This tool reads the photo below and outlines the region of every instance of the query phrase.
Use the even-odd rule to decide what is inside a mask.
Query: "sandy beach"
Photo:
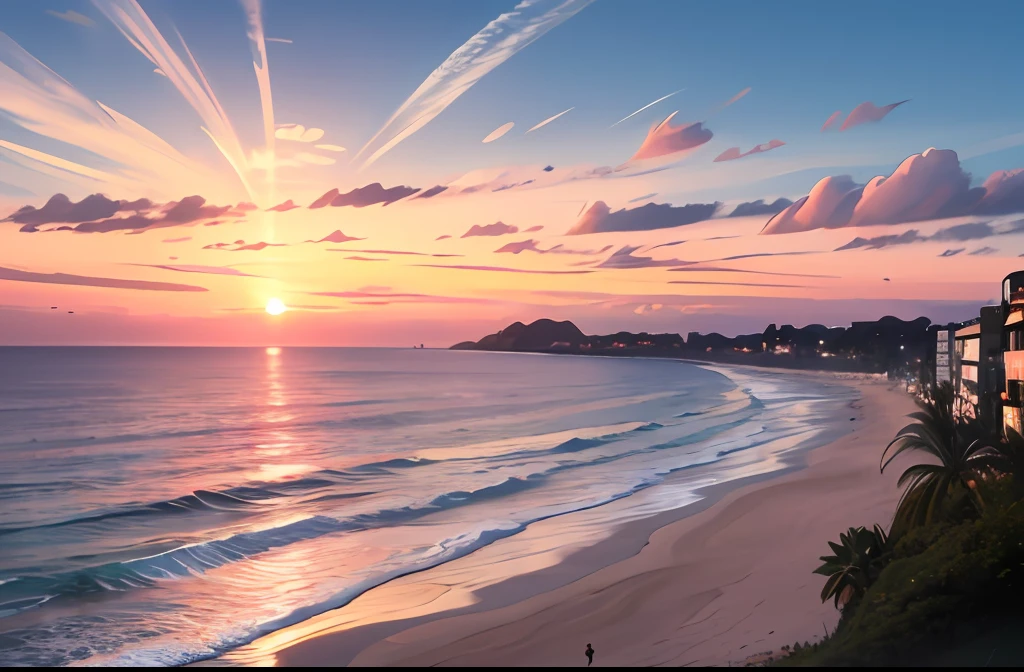
[[[783,645],[820,639],[839,619],[835,608],[818,599],[823,579],[812,573],[829,542],[850,526],[888,524],[899,496],[895,482],[899,471],[879,475],[879,454],[913,409],[912,398],[886,381],[786,372],[790,375],[819,376],[857,389],[859,397],[833,425],[836,440],[800,454],[779,471],[706,488],[699,503],[681,499],[679,508],[626,522],[609,535],[565,534],[565,521],[541,521],[521,533],[439,567],[397,579],[368,592],[346,606],[280,630],[206,665],[243,664],[294,666],[587,665],[584,650],[589,642],[596,649],[593,666],[704,665],[739,665],[760,660]],[[650,489],[648,496],[672,497],[672,483]],[[585,530],[586,512],[579,512],[580,529]]]

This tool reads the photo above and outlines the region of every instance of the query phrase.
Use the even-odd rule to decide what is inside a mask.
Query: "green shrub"
[[[897,545],[892,560],[854,608],[845,610],[837,631],[816,650],[794,652],[781,663],[787,665],[891,665],[917,662],[923,653],[956,644],[950,640],[959,627],[981,617],[1018,614],[1024,591],[1024,506],[1011,506],[1005,509],[988,510],[980,519],[949,526],[937,525],[909,532]]]

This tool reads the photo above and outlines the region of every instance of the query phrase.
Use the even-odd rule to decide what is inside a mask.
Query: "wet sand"
[[[594,666],[699,665],[743,665],[793,642],[815,641],[834,627],[839,617],[831,603],[821,604],[819,594],[824,578],[811,573],[830,541],[849,526],[888,524],[898,498],[897,471],[879,476],[879,454],[913,409],[912,398],[886,382],[844,379],[841,384],[855,387],[861,396],[844,417],[835,419],[836,441],[803,453],[783,470],[705,488],[696,504],[681,495],[678,508],[625,522],[609,534],[599,535],[586,526],[587,511],[576,513],[577,533],[567,535],[566,520],[543,521],[516,535],[434,569],[400,578],[366,593],[344,607],[271,634],[206,665],[242,664],[295,666],[586,665],[584,650],[588,642],[595,648]],[[673,497],[676,492],[669,481],[633,497]]]

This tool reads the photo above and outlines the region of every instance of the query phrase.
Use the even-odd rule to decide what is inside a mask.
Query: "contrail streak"
[[[627,120],[660,102],[661,102],[678,93],[686,89],[682,89],[671,93],[648,104],[613,124],[608,128],[611,128]]]

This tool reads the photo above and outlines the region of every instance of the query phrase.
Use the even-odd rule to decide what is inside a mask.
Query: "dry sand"
[[[831,540],[850,526],[888,524],[898,498],[896,472],[878,475],[879,454],[913,409],[913,399],[898,389],[878,380],[843,381],[861,391],[842,438],[802,455],[802,467],[711,491],[702,503],[626,524],[611,537],[555,551],[558,539],[545,538],[546,521],[457,561],[394,581],[368,592],[347,606],[274,633],[212,664],[408,666],[457,665],[585,666],[584,650],[588,642],[595,648],[594,666],[738,665],[759,660],[785,644],[819,640],[839,619],[834,607],[819,600],[823,578],[812,573]],[[467,571],[499,571],[507,558],[515,557],[518,575],[501,581],[466,582]],[[520,552],[509,553],[510,544],[535,544],[539,549],[532,567]]]

